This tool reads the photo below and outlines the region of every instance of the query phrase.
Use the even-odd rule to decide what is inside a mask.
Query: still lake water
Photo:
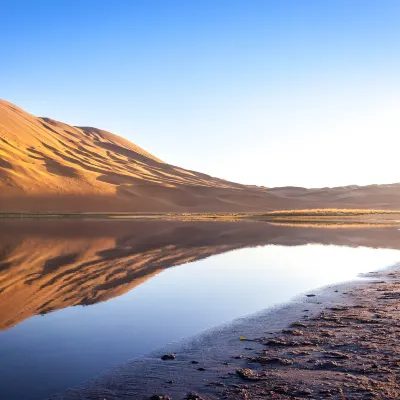
[[[0,400],[38,400],[91,379],[117,365],[170,343],[196,335],[208,329],[285,302],[300,294],[325,285],[355,279],[359,274],[391,266],[400,262],[400,232],[397,228],[337,229],[279,227],[261,223],[186,222],[148,221],[135,222],[83,221],[16,221],[0,223]]]

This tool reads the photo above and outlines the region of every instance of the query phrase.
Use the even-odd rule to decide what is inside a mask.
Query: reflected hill
[[[42,221],[32,220],[10,221],[0,221],[0,330],[8,329],[37,314],[44,314],[71,306],[95,304],[124,294],[167,268],[195,261],[236,249],[271,244],[292,246],[313,243],[400,249],[400,232],[395,228],[373,228],[353,227],[346,229],[333,229],[279,226],[258,222],[209,222],[157,221]]]

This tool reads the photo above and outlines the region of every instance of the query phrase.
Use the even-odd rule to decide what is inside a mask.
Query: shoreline
[[[400,211],[394,210],[372,210],[366,209],[362,210],[330,209],[323,210],[317,209],[307,210],[286,210],[263,212],[235,212],[230,213],[222,212],[218,213],[208,212],[201,213],[177,212],[160,213],[156,212],[120,213],[65,213],[49,212],[41,213],[19,212],[0,213],[0,220],[75,220],[130,221],[138,221],[142,220],[155,221],[163,220],[168,221],[197,222],[207,221],[234,222],[243,221],[264,222],[276,225],[285,226],[312,227],[337,228],[372,227],[379,227],[400,226]]]
[[[399,399],[400,360],[390,349],[400,344],[400,340],[395,337],[400,324],[396,303],[400,296],[399,291],[400,271],[396,266],[387,269],[367,274],[365,279],[329,286],[297,297],[291,302],[239,320],[199,335],[195,338],[173,344],[152,354],[130,361],[86,385],[51,397],[52,400],[79,400],[91,399],[112,400],[129,398],[148,399],[153,395],[170,396],[158,399],[185,399],[189,393],[195,392],[200,397],[188,397],[192,399],[255,399],[267,397],[273,399],[291,399],[312,398],[316,399],[337,398],[365,399],[370,398]],[[161,355],[176,353],[176,359],[163,361]]]

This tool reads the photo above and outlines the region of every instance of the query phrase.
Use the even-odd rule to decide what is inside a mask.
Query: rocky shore
[[[202,400],[229,399],[236,400],[259,399],[400,399],[400,357],[397,351],[400,341],[400,271],[393,269],[368,274],[365,280],[330,287],[304,295],[302,299],[264,314],[260,314],[208,333],[199,338],[184,345],[172,346],[161,353],[129,363],[82,389],[72,390],[52,398],[59,400],[88,400],[144,399],[163,400]]]
[[[397,351],[400,341],[400,317],[399,313],[400,285],[398,272],[370,274],[377,278],[384,278],[355,288],[348,293],[350,301],[331,306],[314,318],[303,317],[300,321],[294,321],[291,326],[272,338],[266,337],[254,339],[265,347],[261,351],[244,355],[249,365],[236,371],[235,387],[230,387],[220,394],[220,398],[239,399],[300,399],[304,398],[321,399],[400,399],[400,357]]]

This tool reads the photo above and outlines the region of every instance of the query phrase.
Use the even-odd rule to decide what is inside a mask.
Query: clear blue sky
[[[389,183],[400,181],[398,169],[400,125],[400,0],[108,0],[10,0],[1,2],[0,15],[0,96],[39,116],[46,116],[75,125],[89,125],[109,130],[129,139],[167,162],[238,182],[270,186],[292,185],[313,187],[352,184]]]

